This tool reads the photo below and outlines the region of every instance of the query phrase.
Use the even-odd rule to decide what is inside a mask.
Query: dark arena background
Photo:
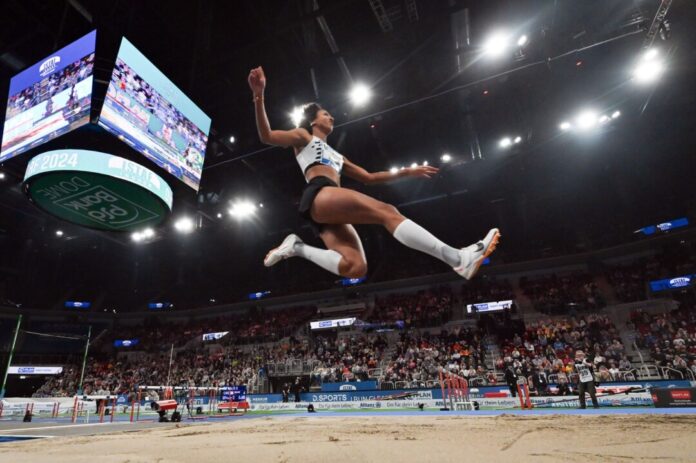
[[[696,96],[696,4],[686,0],[287,0],[192,1],[0,0],[0,105],[3,109],[0,163],[0,462],[113,462],[264,461],[288,462],[561,461],[693,461],[696,457]],[[464,279],[438,259],[406,247],[381,225],[356,225],[368,265],[356,278],[339,277],[298,256],[264,267],[264,256],[293,232],[309,246],[326,247],[297,209],[306,183],[290,149],[262,144],[254,111],[264,104],[272,129],[299,132],[303,104],[320,102],[334,119],[328,144],[352,162],[391,181],[369,186],[344,176],[342,187],[382,200],[456,249],[475,243],[495,226],[503,237],[472,279]],[[263,99],[252,93],[247,78],[260,65],[268,78]],[[411,178],[431,166],[432,178]]]

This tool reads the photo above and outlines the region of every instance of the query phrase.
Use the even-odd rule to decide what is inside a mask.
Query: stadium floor
[[[696,419],[696,408],[679,408],[623,407],[617,408],[585,409],[566,408],[519,410],[441,411],[433,410],[420,411],[411,409],[397,410],[371,410],[319,411],[310,414],[304,411],[260,412],[252,412],[245,415],[213,418],[209,417],[200,417],[193,420],[184,418],[179,426],[183,427],[187,426],[255,419],[267,419],[308,418],[312,419],[350,417],[465,417],[469,418],[505,416],[518,416],[522,417],[559,415],[602,416],[643,415],[693,415]],[[0,438],[13,436],[46,438],[83,436],[121,432],[129,432],[157,428],[170,428],[177,423],[160,423],[150,418],[132,423],[127,415],[116,415],[113,422],[108,422],[108,416],[105,423],[83,423],[81,419],[76,423],[72,423],[69,417],[53,419],[37,419],[28,424],[17,420],[0,420]],[[12,441],[0,439],[0,444]]]

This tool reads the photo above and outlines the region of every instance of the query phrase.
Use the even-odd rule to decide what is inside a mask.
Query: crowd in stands
[[[484,362],[485,355],[479,329],[458,328],[450,332],[444,331],[438,334],[420,333],[416,331],[402,333],[395,347],[395,351],[386,365],[382,382],[392,382],[395,386],[399,383],[406,383],[405,387],[423,387],[430,381],[438,381],[440,368],[444,368],[449,371],[467,378],[479,377],[484,378],[487,374]]]
[[[631,314],[631,321],[636,331],[636,343],[640,348],[647,349],[655,363],[659,367],[669,368],[668,373],[675,378],[696,379],[696,307],[690,303],[682,303],[678,310],[667,313],[651,315],[639,310]]]
[[[83,393],[100,395],[113,394],[127,394],[137,390],[137,386],[154,385],[167,385],[193,387],[218,386],[248,384],[256,380],[257,376],[267,357],[265,352],[243,352],[233,347],[217,352],[207,352],[202,350],[184,351],[177,354],[172,358],[170,369],[169,354],[150,354],[142,353],[138,355],[101,360],[89,358],[83,382]],[[69,396],[75,394],[78,389],[81,370],[76,364],[65,367],[63,374],[51,379],[35,392],[34,397],[50,397]]]
[[[502,381],[498,373],[510,368],[517,374],[527,377],[539,388],[552,382],[567,383],[574,381],[572,361],[577,348],[588,352],[596,368],[598,381],[604,382],[625,379],[621,374],[632,367],[614,326],[607,318],[599,315],[588,315],[577,319],[545,320],[529,324],[523,332],[502,341],[502,353],[491,371],[485,364],[486,351],[481,328],[460,328],[435,334],[415,329],[401,332],[397,341],[391,345],[383,334],[374,334],[344,337],[322,336],[299,340],[292,337],[269,347],[258,347],[244,351],[232,345],[181,351],[174,356],[170,372],[168,367],[169,359],[167,353],[130,355],[108,360],[90,360],[84,383],[85,393],[101,394],[107,391],[123,393],[134,390],[138,385],[217,386],[254,383],[260,375],[267,375],[268,366],[278,363],[287,365],[295,361],[312,366],[309,372],[311,386],[318,387],[323,383],[368,379],[378,374],[382,382],[400,388],[424,387],[438,380],[440,368],[476,381],[476,385],[495,385]],[[74,366],[66,368],[64,375],[47,382],[36,395],[72,395],[77,388],[79,369]]]
[[[198,339],[202,343],[203,334],[228,331],[222,341],[226,344],[247,344],[273,342],[292,335],[310,319],[315,314],[316,308],[309,306],[304,306],[266,312],[260,309],[254,309],[244,312],[231,314],[219,317],[194,320],[185,323],[177,322],[163,322],[156,318],[147,318],[143,326],[123,326],[112,329],[108,336],[102,341],[111,346],[116,339],[138,339],[137,350],[152,351],[168,351],[173,344],[175,348],[181,347],[194,339]]]
[[[639,263],[625,266],[615,266],[608,270],[607,277],[614,290],[617,299],[622,302],[632,302],[646,300],[646,290],[647,286],[645,272],[645,264]]]
[[[395,294],[382,298],[377,298],[374,309],[369,321],[374,322],[404,321],[407,328],[414,327],[437,326],[448,322],[452,314],[453,296],[451,288],[445,287],[436,289],[421,291],[415,294]]]
[[[543,388],[551,382],[556,382],[564,384],[574,381],[573,360],[578,349],[588,354],[588,358],[593,361],[598,382],[625,380],[623,373],[632,370],[632,365],[626,354],[617,329],[608,317],[596,314],[584,316],[559,319],[547,319],[527,324],[525,331],[502,341],[503,355],[496,360],[496,369],[503,370],[511,368],[514,373],[532,379],[531,383],[537,388]]]
[[[481,279],[461,285],[461,301],[465,304],[472,304],[495,301],[510,300],[514,300],[514,292],[509,280],[495,280]]]
[[[520,279],[520,286],[538,310],[552,314],[560,307],[576,304],[587,310],[562,318],[545,318],[524,324],[511,310],[501,314],[478,314],[476,327],[473,322],[445,330],[444,325],[453,318],[455,306],[513,298],[513,290],[508,281],[482,280],[456,287],[445,286],[409,293],[377,297],[366,318],[368,322],[404,321],[404,330],[397,335],[376,332],[341,336],[304,331],[300,329],[317,316],[316,307],[307,307],[269,311],[254,309],[244,313],[177,324],[148,323],[142,328],[119,327],[111,330],[107,338],[109,347],[113,338],[140,338],[139,354],[123,352],[116,357],[113,348],[105,349],[88,362],[84,383],[85,393],[113,392],[126,393],[141,385],[219,386],[237,384],[256,384],[261,377],[268,377],[272,365],[296,363],[310,367],[301,373],[309,378],[310,387],[318,387],[321,383],[368,379],[377,376],[382,382],[399,388],[422,387],[437,380],[440,367],[475,381],[477,385],[501,384],[503,371],[528,378],[534,390],[541,393],[550,383],[569,384],[574,382],[573,359],[577,350],[583,350],[594,364],[597,380],[603,382],[627,380],[635,366],[627,355],[617,329],[607,316],[593,312],[605,305],[596,284],[588,274],[571,276],[552,276],[535,280]],[[632,318],[639,346],[649,350],[657,365],[671,368],[685,376],[696,373],[696,314],[692,303],[670,314],[652,315],[637,311]],[[76,391],[80,372],[76,364],[65,368],[63,375],[53,378],[38,391],[37,395],[71,395]],[[202,333],[228,331],[228,335],[210,344],[202,342]],[[640,279],[657,274],[642,262]],[[623,299],[628,292],[615,284],[617,295]],[[684,263],[671,266],[670,272],[685,270]],[[173,343],[175,352],[170,370],[169,353]],[[501,353],[498,358],[485,356],[497,350]]]
[[[648,285],[650,281],[677,277],[696,273],[696,254],[690,250],[688,246],[684,244],[675,247],[667,248],[657,255],[627,264],[613,266],[607,270],[607,278],[614,289],[617,297],[622,302],[631,302],[645,300],[648,296]]]
[[[548,277],[530,280],[525,277],[520,278],[520,287],[538,311],[548,314],[559,314],[566,313],[569,308],[573,308],[594,311],[604,306],[605,302],[592,276],[588,274],[581,274],[558,276],[554,274]]]

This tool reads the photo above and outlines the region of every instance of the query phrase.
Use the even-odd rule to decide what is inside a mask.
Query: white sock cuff
[[[326,270],[339,276],[339,265],[342,255],[334,250],[321,249],[302,243],[295,244],[296,255],[303,258],[307,259]]]
[[[408,234],[408,230],[414,226],[418,227],[419,226],[409,219],[404,219],[394,230],[393,235],[397,240],[402,241],[404,238],[404,234]]]

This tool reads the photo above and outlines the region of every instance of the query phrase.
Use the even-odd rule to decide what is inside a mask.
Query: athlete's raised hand
[[[260,66],[251,70],[248,77],[248,82],[251,89],[254,95],[262,95],[264,91],[266,84],[266,78],[262,67]]]
[[[429,166],[418,166],[416,167],[411,167],[404,169],[406,171],[406,175],[410,177],[431,178],[440,171],[437,167]]]

